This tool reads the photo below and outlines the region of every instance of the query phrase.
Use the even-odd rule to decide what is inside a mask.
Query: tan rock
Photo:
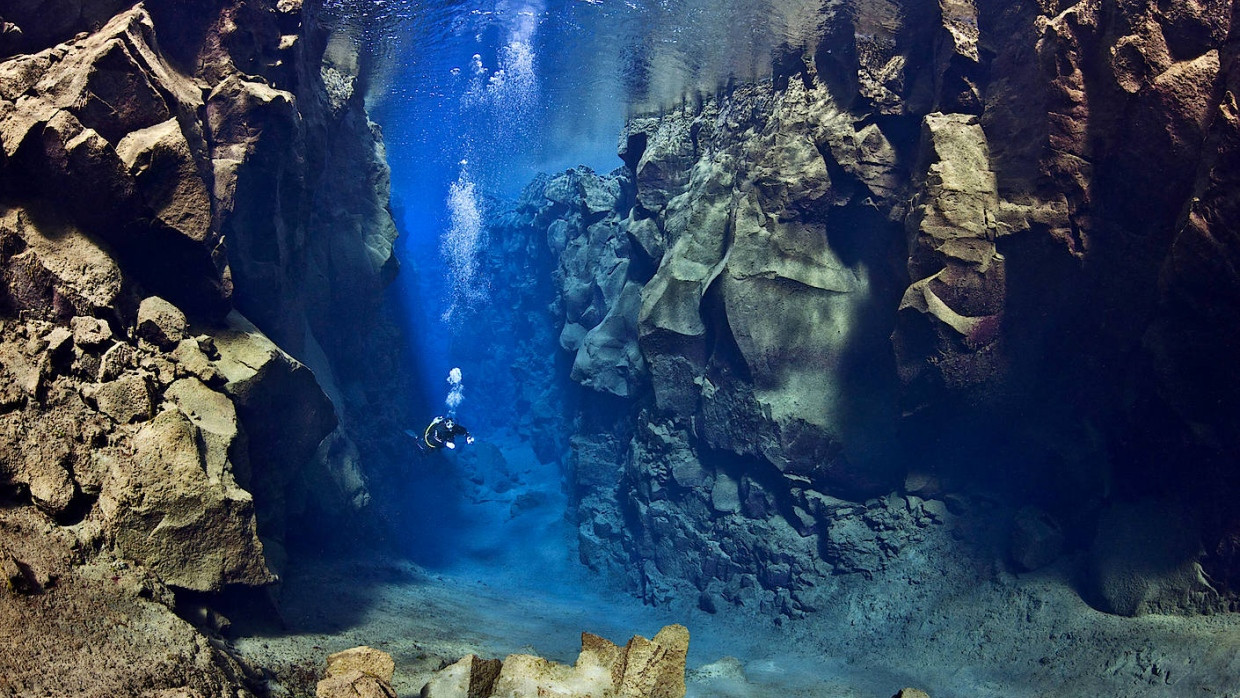
[[[903,688],[891,698],[930,698],[926,692],[915,688]]]
[[[391,682],[395,667],[394,661],[389,653],[366,646],[359,646],[330,655],[327,659],[328,665],[325,675],[329,678],[342,675],[355,671],[360,671],[375,677],[387,683]]]
[[[101,319],[87,316],[75,316],[70,321],[75,345],[83,347],[96,347],[103,344],[112,338],[112,330],[106,321]]]
[[[142,427],[133,439],[134,452],[131,458],[113,460],[98,503],[121,554],[148,567],[169,585],[197,591],[217,591],[226,584],[262,585],[273,581],[264,559],[262,546],[256,536],[253,500],[249,493],[239,488],[228,469],[208,473],[202,466],[207,457],[204,432],[180,410],[173,406]]]
[[[481,660],[471,655],[437,673],[422,689],[421,698],[525,698],[533,696],[559,696],[565,698],[682,698],[685,694],[685,667],[689,638],[688,630],[679,624],[664,627],[653,641],[636,635],[622,648],[598,636],[588,633],[582,634],[582,650],[575,664],[571,667],[529,655],[510,655],[501,662]]]
[[[396,698],[396,692],[390,685],[371,675],[359,670],[354,670],[340,675],[329,677],[319,681],[316,687],[316,698]]]
[[[187,325],[185,314],[173,304],[157,296],[151,296],[144,299],[139,306],[137,320],[136,335],[165,350],[172,350],[185,336]]]
[[[421,689],[420,698],[485,698],[492,695],[493,689],[502,667],[501,660],[486,660],[470,654],[453,664],[435,673],[427,684]]]
[[[83,397],[95,403],[99,410],[121,425],[149,419],[154,409],[150,386],[146,378],[138,373],[128,372],[116,379],[108,382],[84,386],[82,390]]]
[[[195,338],[188,338],[181,341],[171,355],[179,368],[182,372],[196,377],[208,385],[216,387],[224,384],[225,378],[213,364],[202,349],[199,340]]]

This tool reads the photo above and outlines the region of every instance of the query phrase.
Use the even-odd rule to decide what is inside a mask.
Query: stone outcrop
[[[316,692],[317,698],[395,698],[396,694],[391,684],[395,666],[392,656],[364,645],[330,655],[325,678],[317,683]]]
[[[1133,502],[1156,500],[1162,508],[1199,507],[1184,540],[1165,533],[1166,560],[1146,563],[1136,550],[1112,554],[1101,542],[1085,555],[1081,595],[1115,613],[1228,608],[1240,588],[1234,505],[1240,483],[1228,465],[1237,431],[1236,376],[1229,368],[1238,285],[1231,271],[1235,61],[1230,4],[1178,6],[978,2],[843,2],[822,10],[818,44],[789,48],[769,83],[735,87],[627,124],[618,146],[625,168],[606,176],[579,169],[534,182],[517,211],[558,256],[556,317],[573,380],[587,390],[570,452],[583,561],[618,575],[649,600],[698,596],[704,609],[724,600],[799,614],[842,574],[874,575],[905,550],[938,545],[971,492],[998,497],[989,545],[1021,571],[1049,566],[1104,530],[1123,548],[1109,521]]]
[[[423,698],[516,698],[527,696],[553,695],[577,698],[612,696],[619,698],[683,698],[686,692],[685,665],[689,641],[689,631],[681,625],[671,625],[664,628],[651,640],[635,635],[623,648],[590,633],[582,633],[582,650],[574,666],[563,665],[530,655],[510,655],[503,660],[486,660],[470,655],[437,673],[423,688],[420,694]]]
[[[327,36],[315,3],[281,1],[194,5],[157,1],[145,3],[71,2],[51,10],[37,2],[5,5],[0,54],[0,498],[4,515],[0,560],[18,593],[0,598],[0,629],[20,650],[0,658],[1,689],[23,694],[82,694],[86,675],[114,682],[89,689],[123,695],[180,687],[203,695],[246,694],[255,678],[173,614],[174,595],[190,594],[209,605],[217,592],[267,587],[278,580],[290,542],[307,512],[332,529],[347,529],[351,512],[369,502],[350,416],[371,397],[402,389],[386,361],[365,362],[367,334],[389,331],[378,297],[396,269],[381,135],[366,117],[360,93],[342,101],[329,96],[321,75]],[[178,610],[217,629],[228,621],[183,603]],[[83,642],[95,643],[108,657],[75,658]],[[39,654],[65,671],[39,673],[31,657]],[[358,321],[347,329],[334,323],[341,315]],[[81,640],[71,622],[91,628]],[[329,433],[337,447],[319,449]]]

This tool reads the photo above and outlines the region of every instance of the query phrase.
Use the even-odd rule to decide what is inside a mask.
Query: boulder
[[[1179,503],[1154,500],[1143,500],[1138,502],[1114,503],[1102,513],[1090,553],[1088,598],[1102,611],[1127,616],[1208,609],[1218,594],[1203,573],[1201,562],[1204,552],[1201,543],[1199,514],[1191,508]]]
[[[82,394],[88,401],[92,401],[100,411],[119,424],[127,424],[147,420],[152,416],[154,405],[150,384],[145,376],[136,372],[126,372],[111,381],[83,386]]]
[[[355,670],[334,676],[330,676],[318,682],[316,686],[316,698],[396,698],[397,694],[390,684],[360,670]]]
[[[232,401],[248,443],[249,472],[238,472],[239,481],[259,503],[259,527],[266,545],[278,551],[283,542],[290,497],[310,474],[303,470],[310,464],[320,443],[338,424],[332,404],[308,368],[285,352],[239,313],[234,311],[228,315],[225,326],[210,328],[208,334],[219,355],[214,365],[225,381],[221,389]],[[325,480],[331,477],[328,473],[320,473]]]
[[[1062,552],[1064,544],[1064,535],[1061,527],[1055,519],[1045,512],[1033,507],[1023,507],[1014,517],[1010,543],[1010,552],[1013,560],[1024,571],[1036,570],[1049,564],[1059,557]]]
[[[173,350],[185,336],[188,324],[185,314],[173,304],[156,296],[144,298],[138,309],[136,335],[167,351]]]
[[[21,251],[8,259],[0,272],[8,297],[17,308],[50,312],[59,310],[58,304],[67,305],[78,316],[111,310],[120,295],[123,278],[120,267],[109,253],[94,240],[53,213],[32,209],[28,210],[8,208],[0,204],[0,239],[12,236],[21,239]]]
[[[169,227],[195,242],[205,242],[212,234],[211,203],[208,191],[199,171],[199,165],[177,119],[171,118],[161,123],[128,133],[116,146],[117,153],[135,179],[138,193],[157,218]]]
[[[70,321],[74,343],[80,347],[98,347],[109,341],[112,337],[112,330],[106,321],[99,318],[84,316],[75,316]]]
[[[194,591],[218,591],[228,584],[265,585],[275,580],[266,567],[262,546],[256,534],[253,498],[236,484],[227,461],[207,471],[202,465],[214,456],[208,443],[218,436],[199,428],[189,416],[174,406],[162,412],[134,435],[132,457],[113,459],[98,502],[106,526],[112,533],[119,553],[147,567],[166,584]]]
[[[367,646],[359,646],[329,655],[327,661],[326,677],[330,678],[357,671],[370,675],[386,683],[390,683],[394,674],[395,664],[390,654]]]

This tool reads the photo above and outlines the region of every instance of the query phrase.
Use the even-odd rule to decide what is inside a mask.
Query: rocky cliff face
[[[368,499],[349,425],[382,363],[357,360],[377,352],[364,339],[384,327],[376,297],[395,271],[382,144],[351,78],[322,60],[327,37],[314,6],[283,0],[269,3],[67,3],[52,14],[43,3],[8,3],[0,52],[0,493],[0,556],[8,583],[0,594],[0,626],[11,640],[0,664],[0,685],[17,693],[125,694],[183,686],[210,696],[247,686],[246,671],[168,610],[217,627],[224,620],[185,593],[266,586],[279,579],[289,525],[308,507],[341,513]],[[358,322],[345,330],[331,322],[344,314]]]
[[[1235,62],[1231,3],[903,2],[852,0],[823,9],[820,44],[786,47],[770,84],[739,88],[662,115],[630,121],[619,147],[627,168],[615,178],[577,171],[541,183],[544,213],[534,217],[560,258],[562,346],[574,355],[573,379],[624,403],[620,411],[588,408],[574,445],[583,559],[615,571],[654,599],[696,588],[708,607],[718,599],[797,612],[855,572],[865,576],[931,552],[961,556],[961,523],[986,511],[980,560],[997,552],[1019,571],[1067,556],[1085,571],[1080,592],[1105,611],[1228,608],[1236,594],[1236,478],[1229,467],[1240,410],[1227,352],[1236,346],[1231,205]]]

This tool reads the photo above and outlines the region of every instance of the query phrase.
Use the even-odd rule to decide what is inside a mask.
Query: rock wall
[[[339,526],[369,499],[354,438],[369,399],[399,388],[388,354],[369,342],[389,334],[378,296],[396,270],[381,137],[365,115],[356,79],[323,62],[328,32],[313,4],[278,2],[144,3],[77,2],[49,12],[43,3],[9,3],[4,10],[0,63],[0,382],[0,554],[9,582],[0,593],[0,623],[11,650],[0,661],[3,688],[19,694],[131,693],[184,686],[207,695],[233,694],[254,682],[246,670],[169,610],[216,630],[228,621],[200,602],[221,591],[272,585],[286,561],[286,542],[311,512],[322,526]],[[104,654],[77,652],[85,641]]]
[[[993,2],[912,3],[852,0],[823,9],[819,44],[787,47],[770,83],[729,90],[660,115],[633,119],[619,141],[625,170],[607,178],[577,170],[540,183],[548,241],[559,256],[561,345],[574,357],[572,378],[600,396],[586,400],[573,446],[583,557],[656,600],[698,591],[705,607],[722,600],[798,612],[836,582],[938,549],[947,568],[967,538],[983,561],[996,554],[1017,572],[1066,557],[1083,570],[1082,594],[1100,608],[1121,613],[1230,607],[1237,589],[1234,452],[1236,375],[1228,367],[1236,300],[1230,183],[1235,66],[1231,3]],[[1168,521],[1154,552],[1137,544],[1128,521]],[[961,535],[956,517],[972,518],[983,500],[993,537]]]

